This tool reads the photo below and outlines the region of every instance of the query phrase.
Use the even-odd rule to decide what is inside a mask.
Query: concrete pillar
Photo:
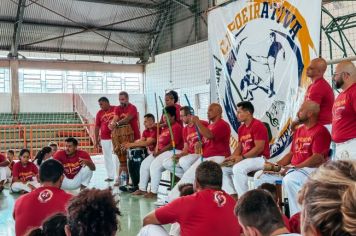
[[[10,60],[10,70],[11,90],[11,110],[12,114],[17,114],[20,112],[20,108],[19,89],[19,68],[19,64],[18,60]]]

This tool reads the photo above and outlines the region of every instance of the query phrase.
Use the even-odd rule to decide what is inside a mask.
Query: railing
[[[92,140],[87,130],[94,130],[95,126],[94,124],[43,124],[39,125],[0,125],[0,152],[4,153],[9,149],[13,149],[17,152],[23,148],[31,149],[30,150],[33,157],[37,152],[51,141],[57,142],[60,149],[65,147],[64,140],[68,137],[74,137],[78,139],[79,144],[79,148],[87,151],[91,154],[96,154],[99,152],[94,148]]]

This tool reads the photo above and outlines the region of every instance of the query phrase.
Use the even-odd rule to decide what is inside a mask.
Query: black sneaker
[[[129,192],[129,186],[120,186],[119,189],[120,191],[125,192]]]
[[[132,193],[138,190],[139,189],[138,186],[130,186],[128,189],[129,192]]]

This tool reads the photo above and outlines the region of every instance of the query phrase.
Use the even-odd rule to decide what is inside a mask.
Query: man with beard
[[[335,85],[337,89],[341,89],[342,91],[335,100],[332,112],[332,138],[336,145],[335,154],[335,160],[344,159],[356,159],[356,68],[354,64],[350,61],[343,61],[336,66],[335,71],[332,78]]]

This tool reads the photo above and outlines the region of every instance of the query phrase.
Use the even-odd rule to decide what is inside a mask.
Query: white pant
[[[115,173],[118,168],[117,167],[117,157],[112,153],[113,149],[112,141],[110,140],[101,140],[101,144],[103,152],[104,159],[106,171],[107,171],[107,177],[111,179],[114,179],[115,177]]]
[[[163,165],[163,162],[168,159],[172,159],[171,158],[173,155],[173,151],[169,150],[171,151],[167,151],[155,157],[150,166],[151,186],[151,192],[156,194],[158,191],[158,189],[161,178],[162,173],[165,169]],[[180,153],[182,151],[180,150],[176,150],[176,154]]]
[[[75,176],[73,179],[69,179],[65,176],[63,180],[61,188],[67,190],[74,190],[80,188],[81,186],[82,185],[86,187],[88,186],[93,174],[93,171],[88,168],[90,167],[86,166],[85,166],[80,169],[80,170]]]
[[[335,146],[335,159],[333,160],[356,160],[356,138],[355,138],[342,143],[336,143]]]
[[[263,157],[257,157],[253,158],[248,158],[241,161],[237,163],[232,167],[222,167],[223,173],[223,190],[230,194],[236,194],[236,192],[240,198],[244,193],[248,191],[248,178],[247,174],[251,172],[263,169],[265,161]]]
[[[289,203],[290,213],[291,216],[301,211],[298,202],[298,193],[301,189],[303,185],[306,181],[310,174],[316,170],[316,168],[311,168],[305,167],[300,169],[292,169],[287,172],[286,176],[283,177],[279,175],[265,174],[261,175],[261,171],[256,173],[254,179],[255,179],[254,183],[256,188],[264,183],[268,183],[275,184],[275,182],[279,180],[283,180],[282,183],[283,189],[286,191]]]
[[[179,187],[180,184],[189,183],[193,184],[195,179],[195,175],[196,169],[199,165],[202,162],[200,158],[199,159],[195,161],[193,165],[184,173],[181,179],[174,187],[170,192],[168,198],[170,202],[179,197],[180,196]],[[211,161],[215,162],[219,164],[223,162],[225,158],[224,156],[214,156],[207,158],[203,158],[203,161]]]
[[[7,180],[11,178],[11,171],[9,167],[7,166],[3,167],[0,167],[0,181]]]
[[[179,177],[180,178],[182,178],[183,175],[195,161],[199,159],[200,155],[198,154],[188,154],[188,155],[181,157],[175,167],[175,175]],[[164,168],[172,173],[173,173],[174,165],[172,158],[168,158],[163,162],[163,166]]]
[[[34,181],[29,181],[24,184],[25,183],[20,182],[16,182],[12,183],[11,188],[12,192],[16,193],[22,191],[30,192],[32,191],[30,187],[28,186],[29,184],[34,186],[36,188],[40,187],[40,184],[36,181],[38,180],[32,180]]]
[[[137,235],[138,236],[169,236],[169,235],[165,229],[160,225],[155,225],[151,224],[143,227]]]

